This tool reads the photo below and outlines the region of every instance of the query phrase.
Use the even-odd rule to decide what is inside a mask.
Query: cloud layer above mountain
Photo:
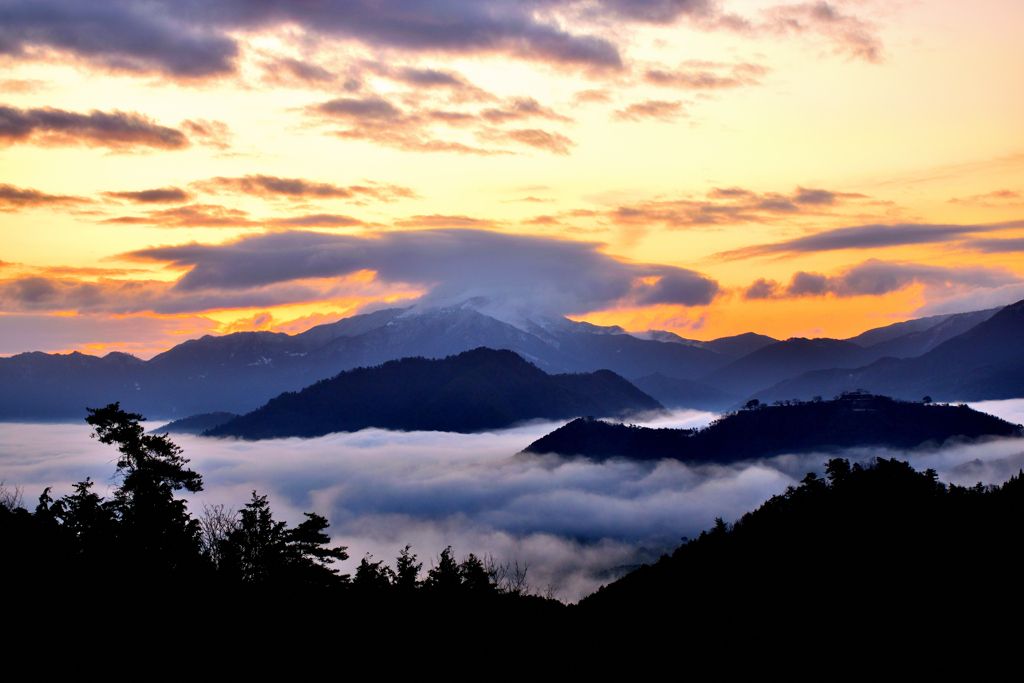
[[[192,244],[138,250],[126,256],[142,261],[153,261],[188,270],[172,287],[173,296],[199,295],[212,291],[237,293],[302,280],[345,277],[364,271],[376,272],[374,281],[382,285],[408,285],[429,291],[424,303],[443,303],[478,296],[541,313],[562,315],[587,312],[621,304],[650,305],[664,303],[692,306],[707,305],[722,291],[717,282],[694,271],[671,266],[623,262],[601,252],[602,244],[470,229],[433,229],[387,232],[369,236],[337,235],[298,231],[262,234],[219,245]]]

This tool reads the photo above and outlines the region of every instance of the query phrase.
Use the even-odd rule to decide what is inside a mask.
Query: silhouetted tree
[[[141,415],[122,411],[116,402],[102,408],[89,410],[86,420],[94,429],[93,436],[102,443],[116,445],[118,450],[117,473],[123,478],[115,493],[111,508],[119,518],[121,535],[131,548],[135,559],[161,563],[173,568],[199,555],[199,523],[188,515],[185,502],[174,498],[175,492],[183,490],[194,493],[202,490],[202,477],[187,467],[188,459],[181,456],[182,450],[165,435],[146,434],[141,424],[145,419]]]
[[[496,592],[496,587],[491,573],[487,571],[483,562],[474,554],[470,553],[459,566],[459,575],[462,581],[461,588],[475,595],[492,594]]]
[[[222,564],[226,547],[230,533],[238,528],[239,522],[239,515],[232,509],[226,509],[224,504],[213,505],[204,503],[203,510],[199,518],[200,532],[200,544],[203,555],[212,563],[215,568],[219,568]]]
[[[329,548],[330,537],[323,531],[329,527],[328,519],[315,513],[305,512],[306,519],[294,528],[286,530],[284,536],[288,566],[295,578],[304,583],[329,583],[338,578],[338,570],[330,566],[333,562],[348,560],[347,547]],[[390,568],[385,567],[389,573]]]
[[[424,586],[432,592],[445,593],[455,593],[460,588],[462,580],[458,565],[454,560],[451,546],[447,546],[439,555],[437,565],[429,570]]]
[[[394,573],[389,566],[383,564],[383,561],[372,562],[372,557],[371,553],[366,553],[357,569],[353,583],[356,589],[363,592],[381,592],[390,588],[395,577]]]
[[[264,583],[279,573],[284,563],[286,522],[274,522],[266,496],[259,496],[254,489],[251,499],[239,513],[239,522],[237,527],[229,533],[223,555],[223,562],[228,571],[247,583]]]
[[[418,584],[418,575],[424,564],[416,562],[417,558],[416,554],[411,553],[411,545],[407,544],[400,552],[396,559],[395,586],[403,591],[410,591],[416,588]]]
[[[105,505],[103,498],[89,490],[94,484],[89,477],[74,485],[74,493],[63,497],[54,503],[51,509],[51,514],[60,521],[63,527],[75,540],[78,552],[102,552],[107,551],[116,534],[115,518],[111,505]]]

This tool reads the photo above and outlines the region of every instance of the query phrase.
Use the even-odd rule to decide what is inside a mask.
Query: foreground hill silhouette
[[[798,487],[792,487],[730,525],[719,519],[714,528],[651,565],[642,567],[583,600],[578,607],[581,619],[615,623],[650,624],[655,615],[681,615],[672,632],[679,639],[718,637],[722,633],[749,634],[752,646],[774,640],[805,647],[806,639],[836,639],[852,635],[875,642],[895,636],[901,649],[920,639],[941,636],[941,642],[962,644],[979,633],[993,634],[1006,627],[1005,616],[1020,614],[1019,570],[1024,553],[1024,472],[1000,486],[956,487],[939,482],[935,471],[918,472],[898,460],[878,460],[864,466],[835,458],[827,463],[825,479],[809,473]]]
[[[536,454],[553,453],[569,456],[581,455],[597,460],[620,457],[642,460],[671,458],[684,461],[727,463],[791,453],[835,450],[849,447],[877,445],[898,448],[912,448],[927,442],[940,443],[952,437],[1012,436],[1021,434],[1021,427],[968,407],[905,402],[858,392],[843,395],[833,400],[770,406],[761,405],[726,415],[701,430],[657,429],[610,423],[590,418],[578,419],[530,444],[523,452]]]
[[[232,436],[247,439],[318,436],[334,432],[349,432],[371,427],[403,431],[422,430],[466,433],[506,427],[521,421],[533,419],[564,419],[588,414],[617,415],[662,409],[661,405],[615,373],[605,370],[587,374],[549,375],[512,352],[481,348],[439,360],[407,358],[378,366],[347,371],[295,393],[284,393],[258,409],[205,432],[206,436]]]
[[[175,491],[201,492],[203,480],[166,436],[144,434],[139,415],[127,414],[115,404],[89,412],[98,439],[119,449],[113,497],[104,499],[87,479],[56,501],[45,488],[33,512],[26,508],[19,489],[0,486],[0,532],[5,552],[0,578],[9,589],[6,605],[20,620],[5,642],[21,647],[50,632],[61,649],[109,647],[111,630],[66,613],[70,606],[114,605],[118,621],[145,635],[126,657],[159,650],[166,661],[187,642],[197,622],[222,624],[215,643],[235,671],[239,654],[260,667],[286,658],[293,667],[298,653],[322,661],[332,646],[380,648],[381,639],[402,638],[403,653],[417,646],[450,657],[452,640],[507,666],[508,652],[494,646],[526,633],[554,642],[574,671],[587,664],[604,667],[624,659],[635,669],[637,654],[679,652],[694,657],[687,670],[717,672],[736,664],[760,669],[781,657],[817,679],[820,670],[808,664],[817,655],[846,671],[864,661],[876,671],[880,662],[919,665],[929,646],[978,653],[1019,635],[1014,621],[1020,613],[1019,568],[1024,557],[1024,472],[1000,486],[960,487],[941,483],[934,471],[917,472],[895,459],[856,464],[837,458],[826,463],[824,480],[813,473],[732,525],[719,518],[712,529],[569,607],[531,593],[524,566],[469,554],[459,561],[450,546],[431,559],[429,569],[406,544],[391,567],[367,554],[350,574],[333,565],[348,559],[346,548],[330,543],[328,519],[309,511],[295,527],[274,519],[267,497],[255,493],[239,513],[208,505],[197,520]],[[870,650],[849,650],[849,643],[869,642]]]

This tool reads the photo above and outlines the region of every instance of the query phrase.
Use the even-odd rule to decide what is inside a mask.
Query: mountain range
[[[345,371],[408,357],[443,358],[481,347],[512,351],[548,374],[587,373],[605,369],[622,376],[667,407],[722,411],[741,405],[752,396],[766,402],[795,398],[830,397],[855,388],[916,400],[927,394],[937,400],[974,400],[1024,396],[1024,301],[1001,309],[923,318],[878,328],[846,340],[794,338],[782,341],[751,333],[709,341],[690,340],[659,329],[631,335],[618,327],[540,317],[509,323],[481,313],[475,299],[455,307],[427,309],[392,308],[354,316],[294,335],[269,332],[243,332],[186,341],[146,361],[118,351],[107,355],[25,353],[0,360],[0,420],[79,420],[87,408],[120,401],[124,409],[156,419],[174,419],[211,412],[249,413],[283,392],[294,392]]]

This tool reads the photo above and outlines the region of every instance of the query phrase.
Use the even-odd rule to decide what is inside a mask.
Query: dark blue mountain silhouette
[[[510,351],[481,348],[439,360],[411,358],[387,362],[380,366],[350,370],[295,393],[284,393],[257,410],[205,432],[209,436],[236,436],[247,440],[295,436],[312,437],[334,432],[349,432],[371,427],[395,430],[429,430],[467,433],[506,427],[528,419],[564,419],[582,415],[618,415],[663,409],[660,404],[611,371],[603,370],[587,374],[549,375]]]

